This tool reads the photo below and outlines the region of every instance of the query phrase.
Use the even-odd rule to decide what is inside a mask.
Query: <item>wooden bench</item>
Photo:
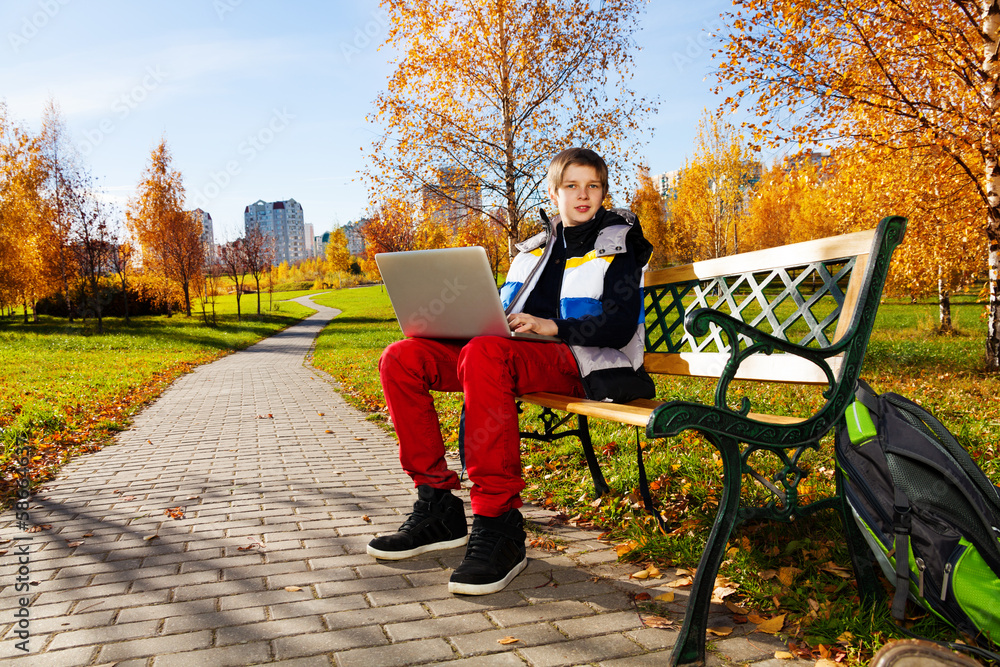
[[[873,594],[875,582],[865,545],[843,500],[838,472],[837,495],[800,506],[798,488],[807,471],[798,464],[801,455],[818,444],[842,416],[853,397],[893,251],[905,234],[906,218],[887,217],[871,230],[648,272],[643,283],[646,322],[645,367],[652,374],[717,378],[713,405],[682,401],[637,400],[623,405],[545,393],[519,396],[519,410],[526,404],[542,407],[540,431],[524,431],[521,436],[548,442],[572,435],[581,439],[598,495],[608,491],[591,444],[588,418],[597,418],[645,428],[646,438],[665,438],[693,428],[719,449],[725,484],[719,508],[692,586],[684,623],[671,658],[672,664],[704,662],[707,624],[714,583],[733,528],[749,518],[789,521],[825,508],[839,508],[848,537],[859,586],[865,599]],[[746,397],[733,407],[728,391],[733,380],[823,385],[823,405],[812,415],[757,414]],[[743,474],[767,488],[770,501],[760,506],[740,506]],[[761,451],[777,456],[779,472],[766,476],[752,467],[751,456]],[[573,414],[577,416],[577,428],[564,428]]]

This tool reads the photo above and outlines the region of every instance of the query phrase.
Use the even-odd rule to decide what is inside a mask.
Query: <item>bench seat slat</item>
[[[569,397],[564,395],[543,392],[521,395],[517,400],[522,402],[590,417],[608,419],[622,423],[645,428],[653,411],[666,401],[638,399],[626,404],[621,404]],[[804,418],[776,415],[761,414],[752,412],[747,415],[750,419],[766,423],[781,424],[794,424],[804,422]]]
[[[750,380],[804,384],[828,385],[827,378],[820,368],[806,359],[791,354],[775,353],[771,355],[758,354],[747,358],[740,366],[735,377],[739,380]],[[718,378],[731,356],[725,353],[666,353],[657,352],[644,354],[644,366],[647,372],[683,376]],[[839,374],[842,359],[838,356],[827,360],[835,376]]]

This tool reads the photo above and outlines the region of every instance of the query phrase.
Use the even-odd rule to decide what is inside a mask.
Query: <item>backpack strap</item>
[[[909,540],[911,532],[911,524],[910,503],[905,493],[896,485],[894,495],[894,512],[893,523],[894,531],[895,577],[895,592],[892,605],[892,616],[902,622],[905,617],[905,608],[910,586],[909,553]]]

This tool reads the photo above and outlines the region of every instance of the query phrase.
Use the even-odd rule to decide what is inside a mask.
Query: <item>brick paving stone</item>
[[[527,664],[513,652],[508,652],[499,655],[481,656],[473,657],[438,663],[430,663],[436,665],[447,665],[450,667],[512,667],[521,666]]]
[[[501,653],[531,646],[546,645],[565,642],[566,638],[550,624],[540,623],[511,629],[493,630],[483,632],[453,636],[448,638],[463,656]],[[517,643],[501,644],[500,640],[510,637],[517,639]]]
[[[384,625],[385,630],[391,641],[395,643],[420,638],[444,637],[488,630],[494,627],[490,621],[482,614],[465,614],[465,615],[436,618],[412,622],[394,623],[388,623]]]
[[[183,634],[104,644],[101,648],[98,659],[104,662],[112,662],[130,658],[161,655],[170,653],[207,648],[211,645],[212,633],[208,630]]]
[[[270,662],[270,648],[268,642],[257,642],[234,646],[214,648],[197,651],[178,653],[156,656],[153,661],[153,667],[240,667],[247,665]]]
[[[280,659],[334,653],[362,647],[377,647],[389,643],[379,626],[367,626],[342,629],[328,632],[292,637],[279,638],[272,641],[275,652],[275,658]]]
[[[436,660],[444,660],[454,656],[454,651],[446,642],[440,639],[429,639],[402,643],[375,648],[357,649],[336,654],[336,664],[340,667],[404,667],[408,665]]]
[[[4,665],[156,667],[167,665],[238,665],[271,662],[295,667],[400,665],[446,662],[458,667],[594,663],[632,666],[663,659],[678,633],[639,627],[627,594],[650,589],[627,579],[631,567],[617,564],[613,548],[596,540],[598,533],[551,521],[557,513],[528,505],[522,509],[527,519],[568,546],[562,553],[529,548],[529,567],[503,591],[489,596],[454,596],[447,592],[447,581],[465,553],[459,548],[398,562],[378,562],[365,553],[372,534],[394,531],[412,508],[416,489],[399,467],[396,440],[344,401],[331,377],[305,363],[315,336],[337,311],[319,306],[315,315],[250,348],[197,368],[177,380],[104,450],[73,459],[29,504],[33,520],[53,527],[31,537],[31,654],[16,655],[7,611],[25,594],[17,591],[0,562],[0,660]],[[730,666],[735,658],[771,658],[755,637],[731,637],[714,645],[708,664]],[[0,541],[20,536],[12,510],[0,514]],[[678,619],[688,598],[680,590],[670,613]],[[183,507],[183,519],[168,518],[165,508]],[[514,645],[498,644],[506,635],[519,639]],[[449,464],[458,469],[458,457],[448,454]],[[468,489],[458,492],[468,506]]]
[[[550,602],[511,609],[490,611],[486,613],[501,627],[508,627],[532,623],[548,622],[567,618],[591,615],[595,612],[583,602],[571,601],[561,601],[557,602]]]
[[[264,623],[267,619],[267,614],[264,608],[253,607],[221,612],[213,610],[200,613],[172,616],[165,619],[163,625],[162,634],[170,634],[194,631],[206,628],[217,628],[219,633],[228,626],[256,623]]]
[[[621,635],[611,634],[570,641],[542,646],[525,648],[520,652],[533,667],[560,667],[566,665],[577,665],[636,655],[643,652],[641,648]]]

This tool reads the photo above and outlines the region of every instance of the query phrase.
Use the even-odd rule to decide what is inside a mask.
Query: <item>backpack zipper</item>
[[[919,573],[918,576],[918,593],[920,598],[924,598],[924,575],[926,568],[925,561],[920,557],[916,557],[915,562]],[[896,557],[901,557],[898,553]]]
[[[942,602],[946,601],[948,588],[949,579],[953,568],[952,562],[947,562],[944,567],[943,583],[942,583],[940,599]]]

